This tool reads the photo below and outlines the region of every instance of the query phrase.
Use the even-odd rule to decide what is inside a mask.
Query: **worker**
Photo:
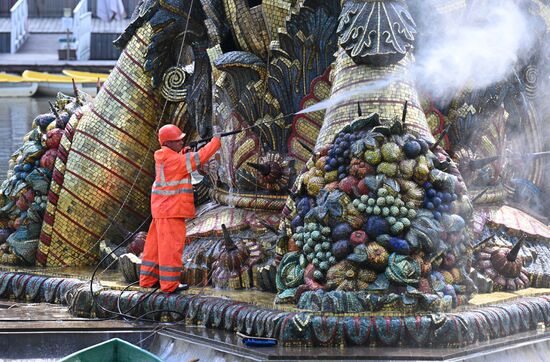
[[[220,147],[221,143],[219,135],[215,134],[211,141],[197,152],[185,152],[189,149],[183,147],[185,134],[175,125],[170,124],[162,127],[159,131],[159,142],[162,148],[154,153],[156,172],[156,178],[152,187],[151,202],[152,222],[146,239],[140,271],[140,286],[147,288],[156,287],[159,283],[161,291],[169,293],[180,291],[189,288],[184,284],[180,284],[180,276],[182,269],[182,257],[186,236],[186,219],[195,217],[195,211],[193,191],[191,180],[191,173],[213,156]]]

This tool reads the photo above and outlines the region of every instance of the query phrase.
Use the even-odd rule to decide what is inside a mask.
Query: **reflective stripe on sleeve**
[[[160,173],[161,183],[165,183],[166,182],[165,178],[164,167],[164,163],[161,163],[160,166]]]
[[[200,165],[200,159],[199,154],[197,151],[195,154],[194,152],[195,160],[196,167],[197,169]],[[191,172],[190,169],[189,172]]]
[[[187,184],[191,184],[191,177],[189,176],[182,178],[184,179],[172,181],[167,182],[166,179],[164,169],[164,163],[162,163],[161,162],[159,171],[160,175],[160,182],[154,182],[153,186],[155,187],[159,187],[176,186]]]
[[[185,155],[185,159],[187,171],[189,174],[192,170],[191,160],[190,153],[186,153]]]
[[[152,190],[152,194],[154,194],[168,196],[176,195],[181,194],[193,194],[193,190],[192,189],[188,189],[184,188],[186,189],[168,190]]]

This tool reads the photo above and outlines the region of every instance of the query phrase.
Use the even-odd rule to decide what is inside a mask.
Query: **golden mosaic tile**
[[[266,22],[267,28],[269,32],[271,40],[277,39],[277,33],[279,28],[283,28],[285,25],[285,21],[289,14],[290,13],[291,3],[290,1],[280,0],[264,0],[262,3],[264,14],[264,18]]]
[[[401,119],[405,101],[409,102],[407,121],[407,125],[411,131],[433,142],[432,136],[423,111],[420,106],[419,98],[415,88],[408,76],[408,68],[414,60],[412,56],[408,56],[396,65],[377,67],[355,64],[345,51],[339,50],[337,57],[331,94],[335,95],[350,92],[349,98],[337,105],[328,109],[317,143],[317,147],[332,141],[333,136],[357,116],[357,104],[360,103],[363,114],[368,114],[374,112],[380,114],[381,118],[389,120]],[[399,73],[399,79],[393,78]]]
[[[468,303],[475,306],[482,306],[490,304],[502,302],[518,298],[518,295],[513,293],[501,292],[494,292],[496,293],[484,294],[479,294],[470,299]]]
[[[138,223],[149,214],[149,190],[154,176],[154,163],[151,152],[158,148],[155,132],[161,107],[159,98],[151,88],[149,78],[144,72],[130,57],[143,64],[147,48],[134,37],[120,58],[115,69],[94,101],[93,109],[87,109],[78,124],[71,145],[65,137],[63,146],[69,151],[67,165],[57,164],[56,169],[61,172],[66,168],[62,187],[52,185],[52,191],[60,197],[56,208],[47,207],[54,217],[53,225],[44,225],[42,233],[51,237],[50,246],[41,243],[38,249],[47,256],[47,266],[80,265],[96,262],[97,243],[109,221],[106,215],[115,215],[125,200],[127,206],[121,209],[118,220],[130,225]],[[138,31],[138,36],[147,42],[152,33],[150,26],[146,25]],[[143,162],[141,175],[137,176]],[[135,181],[132,193],[128,193]],[[66,240],[68,235],[75,239]]]

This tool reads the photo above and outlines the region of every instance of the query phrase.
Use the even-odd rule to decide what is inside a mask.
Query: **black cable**
[[[119,317],[125,317],[124,313],[119,313],[115,311],[111,311],[104,307],[99,303],[93,290],[93,284],[95,276],[101,265],[105,260],[113,254],[124,245],[132,238],[133,238],[142,227],[152,216],[149,216],[129,235],[120,243],[100,260],[96,266],[94,270],[90,279],[90,291],[94,304],[98,306],[100,309],[108,314],[115,315],[114,317],[106,318],[107,320],[112,319]],[[143,300],[139,302],[136,306],[140,304],[148,298],[144,298]],[[118,299],[117,304],[120,303]],[[120,294],[118,298],[120,299]]]
[[[140,282],[138,281],[134,281],[136,282],[131,283],[123,289],[117,299],[117,309],[119,314],[127,315],[128,313],[141,304],[141,300],[138,300],[138,303],[137,303],[129,309],[124,312],[122,312],[120,305],[120,301],[124,292],[130,288],[132,286]],[[155,288],[155,289],[143,298],[143,299],[147,299],[150,295],[158,290],[158,288]],[[126,321],[126,317],[121,317]]]
[[[124,288],[117,298],[117,307],[118,311],[112,311],[106,308],[99,303],[93,289],[93,283],[95,276],[101,265],[107,258],[113,254],[135,235],[150,218],[150,216],[142,222],[137,228],[120,243],[100,260],[94,270],[90,279],[90,294],[91,292],[93,302],[102,310],[108,314],[114,315],[111,317],[99,319],[100,320],[112,320],[120,317],[125,321],[141,321],[141,320],[154,323],[159,323],[158,321],[150,318],[144,319],[144,316],[155,313],[173,313],[181,315],[183,321],[185,316],[182,312],[174,310],[164,309],[153,310],[142,314],[136,317],[129,314],[127,314],[144,302],[159,289],[157,288],[148,293],[132,307],[123,313],[120,306],[120,300],[124,292],[129,288],[139,282],[133,282]],[[194,298],[201,295],[211,278],[209,278],[199,294],[191,297]],[[173,324],[175,325],[181,323],[181,321],[162,323],[164,324]]]
[[[133,233],[128,236],[114,249],[102,258],[100,262],[96,266],[90,280],[90,291],[92,295],[93,302],[103,311],[118,316],[124,317],[135,318],[135,317],[122,313],[120,313],[120,299],[123,293],[120,293],[117,300],[117,305],[119,308],[119,312],[111,311],[99,304],[93,290],[93,281],[98,270],[103,261],[121,247],[127,241],[134,236],[137,232],[143,225],[151,216],[149,216]],[[184,45],[190,18],[193,6],[194,0],[191,0],[187,16],[187,20],[185,25],[185,29],[183,34],[183,38],[178,57],[178,64],[181,57],[182,50]],[[129,311],[136,307],[144,301],[158,289],[155,289],[144,297],[144,298],[135,305]],[[168,102],[165,101],[162,113],[163,115]],[[157,130],[159,126],[162,118],[162,114],[158,121]],[[117,214],[122,210],[122,205]],[[143,168],[144,163],[142,163]],[[129,287],[127,286],[125,289]],[[137,175],[136,178],[137,181]]]

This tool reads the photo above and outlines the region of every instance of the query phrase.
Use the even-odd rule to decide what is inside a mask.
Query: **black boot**
[[[173,292],[174,293],[178,293],[189,289],[189,286],[186,284],[179,284]]]

